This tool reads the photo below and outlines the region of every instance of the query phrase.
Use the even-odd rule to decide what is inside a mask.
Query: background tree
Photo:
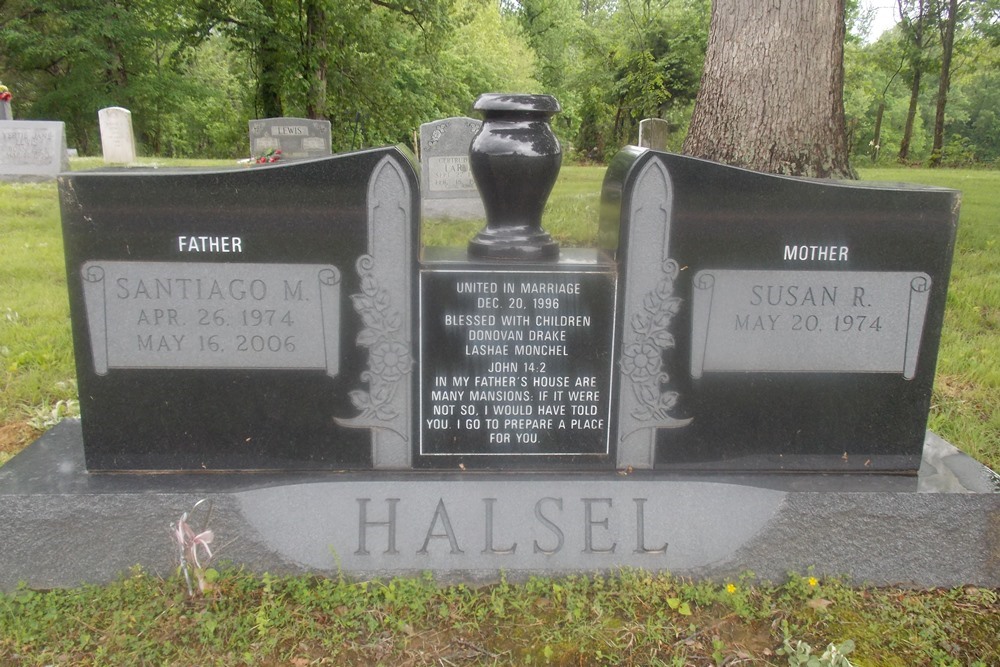
[[[933,37],[935,33],[933,21],[934,15],[931,11],[931,0],[897,0],[897,7],[900,18],[899,27],[904,45],[910,82],[910,96],[906,120],[897,158],[902,162],[908,159],[912,140],[923,74],[927,70],[932,59],[927,54],[928,49],[934,44]]]
[[[568,159],[606,160],[624,144],[636,141],[639,120],[658,116],[670,123],[669,150],[681,151],[700,83],[709,34],[709,0],[173,0],[0,0],[0,79],[14,91],[17,117],[65,121],[69,142],[84,154],[99,154],[97,109],[114,105],[131,108],[141,155],[244,158],[248,153],[247,119],[268,116],[301,116],[331,120],[334,151],[395,142],[411,143],[420,122],[466,113],[478,94],[488,91],[548,92],[557,96],[564,109],[554,124]],[[792,172],[803,166],[806,154],[819,155],[823,164],[807,173],[820,173],[836,162],[836,121],[803,125],[801,121],[836,118],[835,48],[840,24],[824,0],[770,5],[764,0],[717,0],[717,50],[732,61],[719,66],[719,52],[707,64],[704,97],[716,96],[699,112],[731,119],[715,128],[695,127],[692,137],[738,147],[737,163],[753,165],[749,158],[774,157],[780,163],[767,169]],[[895,0],[906,12],[897,29],[868,44],[858,0],[846,0],[852,34],[846,35],[844,99],[852,156],[868,158],[876,134],[884,156],[897,150],[909,161],[930,159],[943,61],[935,9],[951,0]],[[997,107],[1000,0],[960,0],[938,157],[942,165],[994,161],[1000,156]],[[767,139],[752,148],[749,139]]]
[[[768,172],[823,177],[850,177],[843,100],[844,1],[814,0],[778,3],[738,0],[716,0],[712,7],[710,34],[703,76],[684,150],[686,154]]]
[[[933,167],[940,166],[944,144],[944,135],[945,113],[948,95],[950,89],[956,29],[959,19],[959,11],[962,6],[958,0],[935,0],[934,5],[936,20],[939,29],[941,50],[941,61],[934,124],[932,154],[928,165]]]

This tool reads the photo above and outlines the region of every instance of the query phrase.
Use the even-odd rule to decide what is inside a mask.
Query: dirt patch
[[[12,456],[18,453],[41,435],[42,431],[34,428],[26,422],[12,422],[6,424],[0,425],[0,452]]]

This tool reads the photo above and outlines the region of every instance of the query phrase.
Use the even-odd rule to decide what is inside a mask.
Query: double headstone
[[[469,152],[472,141],[481,126],[481,121],[466,117],[453,117],[422,124],[420,130],[421,193],[424,217],[482,218],[486,214],[472,174],[469,162]]]
[[[62,180],[64,230],[87,463],[94,470],[477,468],[546,470],[915,471],[920,461],[956,226],[957,193],[947,190],[834,183],[765,175],[656,151],[627,148],[612,163],[604,183],[600,249],[562,250],[540,227],[541,212],[561,156],[546,122],[559,106],[549,99],[493,95],[480,107],[487,119],[472,151],[472,168],[487,205],[487,227],[463,250],[429,252],[418,262],[417,172],[405,154],[393,148],[229,173],[72,173]]]
[[[64,123],[52,121],[0,121],[0,181],[30,181],[53,180],[60,172],[69,170],[67,154]]]
[[[110,107],[102,109],[98,112],[104,162],[110,164],[131,164],[135,162],[137,155],[132,120],[132,115],[129,110],[121,107]]]
[[[329,121],[287,117],[256,119],[249,121],[249,134],[252,159],[275,154],[280,150],[280,158],[285,160],[324,157],[332,155],[331,142],[331,125]]]

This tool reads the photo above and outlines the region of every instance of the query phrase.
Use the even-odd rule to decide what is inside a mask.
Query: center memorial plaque
[[[494,268],[473,263],[426,262],[421,274],[420,407],[420,455],[439,458],[437,464],[454,465],[456,456],[464,465],[516,465],[517,459],[528,459],[527,465],[541,465],[540,457],[580,457],[579,463],[607,461],[610,450],[616,274],[612,263],[572,261],[584,253],[564,252],[561,263]]]

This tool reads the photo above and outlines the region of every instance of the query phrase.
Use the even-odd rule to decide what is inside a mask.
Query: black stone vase
[[[558,259],[559,246],[541,226],[542,211],[557,178],[562,158],[561,147],[550,126],[551,117],[562,110],[558,101],[549,95],[487,93],[480,96],[472,108],[483,115],[482,127],[473,139],[470,150],[470,167],[485,207],[487,224],[469,244],[469,256],[480,258],[514,260]]]

